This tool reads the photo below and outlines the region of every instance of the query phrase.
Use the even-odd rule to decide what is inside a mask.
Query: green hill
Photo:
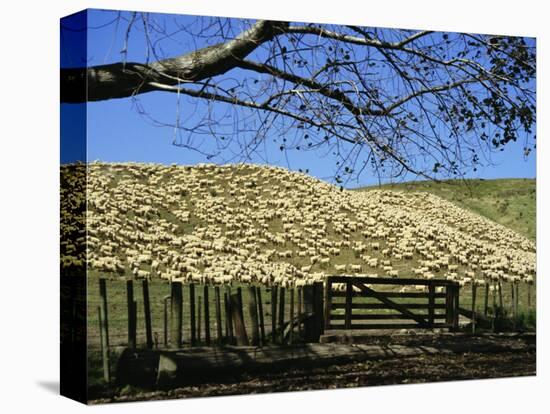
[[[376,189],[393,190],[408,192],[427,192],[448,200],[461,207],[472,211],[510,228],[534,241],[536,236],[536,179],[496,179],[494,180],[451,180],[440,182],[425,182],[421,181],[362,188],[358,190],[372,190]]]

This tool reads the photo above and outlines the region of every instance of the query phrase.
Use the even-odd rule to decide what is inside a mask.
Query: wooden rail
[[[423,328],[431,329],[436,328],[445,328],[454,329],[458,328],[459,306],[459,284],[453,281],[434,279],[430,280],[406,278],[402,279],[342,276],[331,276],[326,279],[324,295],[324,330],[349,330]],[[401,286],[426,286],[426,292],[398,292],[391,290],[376,290],[373,286],[385,286],[386,289]],[[332,288],[336,283],[345,285],[343,291],[336,291]],[[436,292],[436,288],[442,288],[442,292]]]

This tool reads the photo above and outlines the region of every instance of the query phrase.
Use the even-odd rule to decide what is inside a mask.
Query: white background
[[[4,412],[36,412],[77,413],[86,410],[84,406],[57,395],[59,358],[58,353],[58,203],[59,119],[58,106],[59,18],[87,7],[133,9],[148,11],[310,21],[404,28],[528,35],[538,37],[538,168],[537,172],[538,250],[538,374],[536,378],[473,381],[427,385],[388,386],[345,390],[123,404],[86,408],[92,412],[119,412],[130,409],[136,412],[171,412],[182,411],[206,413],[223,410],[246,412],[320,412],[365,411],[443,413],[468,412],[497,413],[548,412],[549,377],[547,323],[547,285],[544,270],[549,269],[543,227],[545,220],[548,150],[545,142],[548,122],[550,64],[548,18],[543,1],[504,1],[462,0],[453,2],[435,1],[280,0],[247,4],[245,0],[171,1],[134,0],[39,2],[17,0],[2,3],[0,82],[1,115],[0,156],[0,410]]]

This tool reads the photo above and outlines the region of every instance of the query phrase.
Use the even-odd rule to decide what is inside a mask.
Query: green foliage
[[[536,309],[527,309],[520,310],[516,316],[514,317],[509,310],[497,306],[494,317],[494,332],[509,332],[513,331],[517,332],[536,331]]]
[[[519,313],[516,318],[515,322],[516,330],[523,331],[536,331],[536,309],[530,309]]]

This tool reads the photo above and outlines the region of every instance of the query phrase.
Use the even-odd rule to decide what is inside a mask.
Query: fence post
[[[350,281],[346,282],[345,313],[345,328],[349,330],[350,329],[351,329],[352,320],[351,315],[352,317],[352,304],[353,290],[353,286]]]
[[[324,305],[324,316],[325,330],[329,330],[331,321],[330,319],[332,307],[332,282],[330,276],[325,283],[325,289],[324,296],[325,294]]]
[[[495,330],[495,328],[497,305],[497,293],[498,285],[495,283],[493,283],[493,316],[491,320],[491,329],[494,333]]]
[[[238,306],[237,310],[238,309],[241,319],[243,321],[243,325],[245,328],[244,309],[244,305],[242,293],[242,288],[240,287],[237,288]],[[247,339],[247,343],[248,345],[248,341]]]
[[[458,283],[455,282],[454,287],[454,299],[453,320],[453,329],[456,330],[458,329],[459,325],[459,287]]]
[[[262,300],[262,295],[261,286],[257,286],[256,289],[257,300],[258,308],[259,324],[260,332],[260,336],[261,346],[265,345],[266,341],[265,331],[264,318],[264,314]]]
[[[143,303],[144,307],[144,314],[146,333],[146,342],[147,348],[152,349],[153,347],[152,327],[151,320],[151,315],[150,302],[148,280],[145,278],[142,282]]]
[[[472,327],[472,334],[475,334],[476,320],[476,299],[477,287],[475,282],[476,281],[472,279],[472,300],[471,307],[472,317],[471,321]]]
[[[484,308],[484,317],[487,318],[488,313],[488,309],[489,291],[489,281],[487,280],[485,280],[485,285]]]
[[[499,301],[499,305],[501,309],[502,311],[503,309],[503,300],[502,287],[502,283],[500,279],[499,278],[498,285]]]
[[[168,303],[171,299],[171,295],[168,295],[163,298],[163,307],[164,319],[163,323],[164,333],[164,346],[167,347],[168,345],[168,329],[169,331],[168,324],[168,319],[169,321],[168,312]]]
[[[445,301],[445,306],[446,310],[445,315],[446,315],[446,319],[445,323],[448,325],[452,325],[453,323],[453,285],[449,283],[449,284],[446,285],[445,294],[446,292]]]
[[[433,328],[434,322],[434,318],[435,296],[435,286],[431,282],[428,287],[428,295],[429,293],[428,302],[429,300],[428,307],[428,321],[430,328]]]
[[[312,285],[307,285],[303,287],[303,297],[304,311],[307,316],[304,323],[304,338],[306,342],[316,342],[315,337],[315,322],[313,318],[314,308],[314,289]]]
[[[515,298],[514,283],[512,282],[510,282],[511,298],[511,304],[512,324],[512,328],[515,332],[516,327],[515,308]]]
[[[248,338],[246,334],[246,328],[244,316],[244,304],[242,294],[242,289],[241,287],[237,287],[236,292],[238,300],[238,304],[237,309],[241,319],[244,330],[244,334],[246,337],[246,344],[244,345],[248,345]],[[235,323],[234,326],[235,328]],[[236,328],[235,331],[236,333]]]
[[[215,286],[214,291],[215,289],[215,305],[216,321],[216,325],[217,339],[218,345],[221,345],[223,340],[222,328],[221,309],[221,305],[220,288],[219,286]]]
[[[276,332],[277,314],[277,299],[278,287],[274,285],[272,286],[271,287],[271,318],[272,330],[271,334],[272,338],[272,342],[275,343],[277,342]]]
[[[515,283],[516,293],[516,311],[519,312],[519,304],[520,300],[519,287],[519,282],[516,281]]]
[[[294,310],[295,300],[294,296],[295,292],[295,288],[293,286],[289,291],[289,306],[290,304],[289,313],[289,325],[290,323],[289,330],[289,342],[291,345],[293,341],[294,329]]]
[[[128,319],[127,323],[128,327],[128,347],[132,349],[136,349],[136,327],[137,323],[136,318],[136,308],[134,298],[133,280],[126,280],[127,296],[127,311]]]
[[[200,343],[201,339],[201,326],[202,319],[201,321],[202,309],[202,302],[201,304],[202,297],[199,295],[197,299],[197,322],[196,327],[197,333],[196,338],[197,336],[197,342]]]
[[[279,300],[278,323],[279,335],[279,340],[281,344],[284,343],[284,327],[285,305],[285,294],[286,290],[283,286],[279,290]]]
[[[190,322],[190,345],[195,347],[196,343],[196,325],[195,302],[195,287],[194,283],[189,283],[189,290]]]
[[[111,381],[110,370],[110,360],[109,339],[108,318],[108,314],[106,282],[104,278],[99,279],[100,295],[100,325],[102,356],[104,379],[107,383]]]
[[[182,328],[183,306],[182,282],[171,282],[171,327],[170,331],[171,337],[171,346],[175,348],[181,347],[182,341]]]
[[[314,282],[314,316],[316,323],[317,332],[316,334],[317,338],[317,342],[319,341],[319,337],[324,333],[324,321],[323,290],[323,282]]]
[[[232,314],[232,308],[230,298],[231,292],[229,287],[227,287],[227,291],[224,294],[225,319],[226,325],[226,332],[227,342],[231,344],[235,341],[233,341],[234,336],[233,331],[233,325],[231,316]]]
[[[248,309],[251,322],[251,330],[252,334],[251,345],[255,346],[259,346],[259,338],[260,336],[259,331],[257,306],[256,291],[256,287],[251,285],[252,286],[248,286],[248,298],[249,300],[248,305]]]
[[[515,305],[516,317],[518,316],[519,308],[519,298],[520,300],[519,293],[519,282],[515,281],[514,283],[515,287],[515,300],[516,298]]]
[[[298,287],[298,315],[301,319],[304,313],[303,304],[303,291],[302,287]],[[298,327],[298,333],[300,336],[302,335],[304,330],[303,328],[303,324],[299,322]]]
[[[515,331],[516,327],[517,316],[518,306],[518,299],[517,294],[518,292],[516,288],[516,282],[512,280],[511,284],[512,302],[513,323],[513,328]]]
[[[248,338],[246,332],[243,316],[242,309],[242,304],[239,293],[230,294],[231,314],[235,330],[236,341],[238,346],[244,346],[248,345]]]
[[[209,288],[208,284],[205,284],[204,287],[203,291],[204,309],[204,322],[205,338],[205,342],[207,346],[210,346],[211,342],[210,329],[210,323],[209,300]]]

